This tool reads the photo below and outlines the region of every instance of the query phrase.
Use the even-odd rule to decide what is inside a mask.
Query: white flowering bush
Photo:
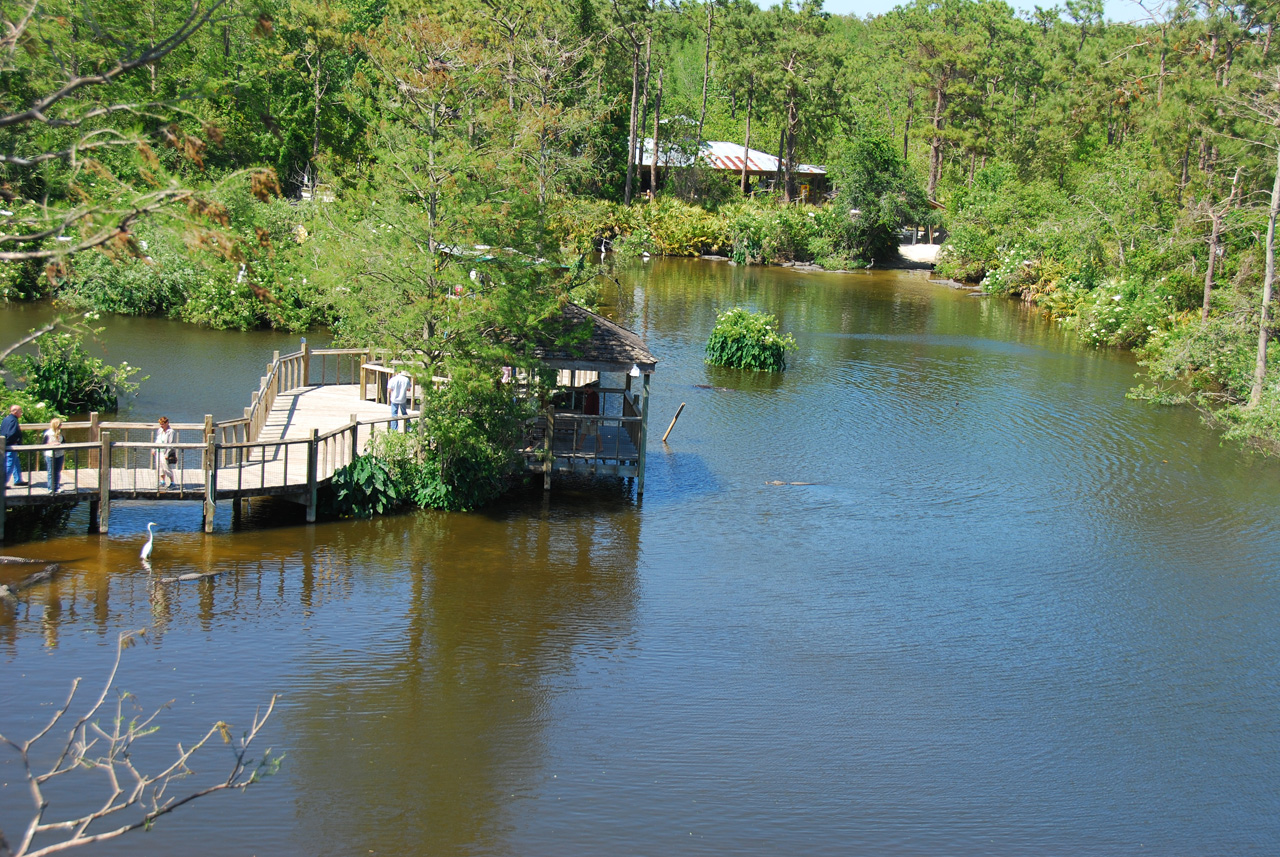
[[[1113,278],[1103,283],[1079,306],[1076,323],[1082,338],[1093,345],[1104,346],[1136,347],[1167,331],[1176,319],[1177,311],[1174,298],[1158,287],[1154,288],[1134,278]]]

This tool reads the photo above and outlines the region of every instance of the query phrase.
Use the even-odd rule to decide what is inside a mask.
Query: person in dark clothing
[[[17,405],[12,405],[9,410],[9,414],[0,421],[0,435],[4,438],[6,446],[5,465],[5,480],[13,479],[13,485],[18,486],[28,484],[23,480],[19,453],[12,448],[21,444],[23,439],[20,424],[22,409]]]

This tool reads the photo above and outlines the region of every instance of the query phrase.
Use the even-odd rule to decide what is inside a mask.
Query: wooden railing
[[[317,488],[359,455],[378,427],[403,419],[389,416],[361,420],[354,413],[348,423],[323,434],[312,428],[309,437],[263,441],[260,434],[280,393],[329,384],[359,384],[361,399],[385,402],[386,380],[399,365],[388,356],[369,349],[310,349],[305,343],[299,351],[282,356],[276,352],[241,418],[216,422],[208,415],[202,423],[170,423],[177,435],[172,443],[155,443],[156,424],[103,420],[94,412],[89,420],[62,423],[64,444],[25,444],[16,446],[26,484],[10,486],[0,478],[0,535],[3,539],[5,502],[13,497],[34,505],[90,498],[92,519],[99,531],[107,532],[111,497],[155,496],[204,500],[204,529],[211,532],[217,499],[270,495],[292,496],[307,505],[307,521],[315,521]],[[553,458],[568,445],[568,458],[619,464],[634,461],[639,452],[638,474],[643,485],[644,402],[628,383],[627,389],[595,388],[600,413],[584,415],[582,393],[577,393],[531,425],[530,447],[537,448],[549,482]],[[176,451],[173,488],[160,491],[156,458],[165,450]],[[48,491],[48,451],[64,454],[59,493]],[[409,417],[416,418],[420,389],[414,384]],[[23,423],[25,432],[42,432],[48,424]],[[6,446],[0,438],[0,461]]]
[[[264,441],[259,438],[280,393],[327,384],[360,384],[363,399],[372,368],[389,375],[391,361],[369,349],[310,349],[305,343],[299,351],[282,356],[276,351],[241,418],[216,422],[208,415],[202,423],[170,423],[177,433],[173,443],[155,443],[155,423],[103,420],[96,412],[87,420],[62,423],[63,444],[22,444],[11,449],[18,453],[25,484],[10,486],[0,479],[0,539],[3,535],[4,503],[20,497],[27,504],[61,503],[89,496],[98,531],[107,531],[111,497],[154,496],[205,500],[205,530],[211,530],[215,502],[220,498],[274,494],[295,496],[308,506],[307,520],[314,520],[317,488],[357,457],[377,427],[393,422],[391,416],[360,420],[354,415],[348,424],[323,434],[313,429],[310,437]],[[156,456],[173,449],[178,460],[170,465],[176,487],[160,491]],[[49,492],[47,452],[58,450],[64,455],[59,492]],[[47,423],[22,423],[23,432],[44,432]],[[0,460],[6,446],[0,438]]]

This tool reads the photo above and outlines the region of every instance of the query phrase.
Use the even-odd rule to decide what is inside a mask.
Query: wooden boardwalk
[[[386,398],[387,381],[397,369],[390,358],[367,349],[310,349],[304,344],[299,353],[274,355],[241,417],[217,422],[207,415],[202,423],[171,423],[178,436],[173,444],[156,445],[154,424],[101,421],[96,413],[86,422],[64,422],[64,465],[58,493],[47,488],[45,445],[16,446],[26,481],[23,485],[0,485],[0,540],[4,534],[4,508],[90,502],[90,530],[108,532],[112,500],[181,501],[202,502],[204,530],[211,532],[218,503],[230,500],[237,514],[244,498],[276,496],[304,504],[308,522],[315,521],[319,489],[332,479],[335,472],[366,451],[375,432],[388,431],[393,420]],[[636,477],[638,495],[643,493],[648,374],[640,391],[632,389],[630,375],[623,386],[608,387],[591,380],[589,389],[577,382],[530,425],[519,451],[530,471],[542,474],[549,490],[553,472]],[[176,451],[175,486],[159,488],[155,456]],[[613,364],[589,362],[593,369],[570,372],[591,371],[595,377]],[[43,431],[47,424],[22,424],[23,431]],[[416,384],[410,392],[413,411],[420,397]],[[586,394],[595,398],[591,410],[584,405]]]
[[[159,488],[153,424],[99,421],[95,415],[86,423],[64,423],[64,465],[58,493],[48,490],[45,446],[17,446],[27,484],[0,486],[0,507],[92,503],[91,526],[102,533],[108,531],[111,500],[193,501],[205,504],[205,530],[211,530],[214,511],[220,501],[277,495],[306,505],[309,520],[314,520],[317,490],[340,468],[365,451],[374,432],[390,430],[390,407],[385,402],[385,380],[393,370],[377,363],[369,350],[341,349],[308,350],[273,359],[242,418],[215,423],[209,416],[203,424],[173,424],[179,435],[176,443],[175,486]],[[45,424],[23,424],[24,430],[43,430]],[[3,515],[0,511],[0,534],[3,538]]]

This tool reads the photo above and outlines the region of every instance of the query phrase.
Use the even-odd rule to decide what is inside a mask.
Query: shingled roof
[[[604,317],[575,304],[567,304],[562,313],[567,323],[575,325],[591,323],[590,337],[583,343],[566,347],[552,346],[540,347],[535,350],[537,357],[554,368],[604,372],[629,372],[634,365],[643,374],[651,374],[655,371],[657,359],[647,348],[639,336]]]

